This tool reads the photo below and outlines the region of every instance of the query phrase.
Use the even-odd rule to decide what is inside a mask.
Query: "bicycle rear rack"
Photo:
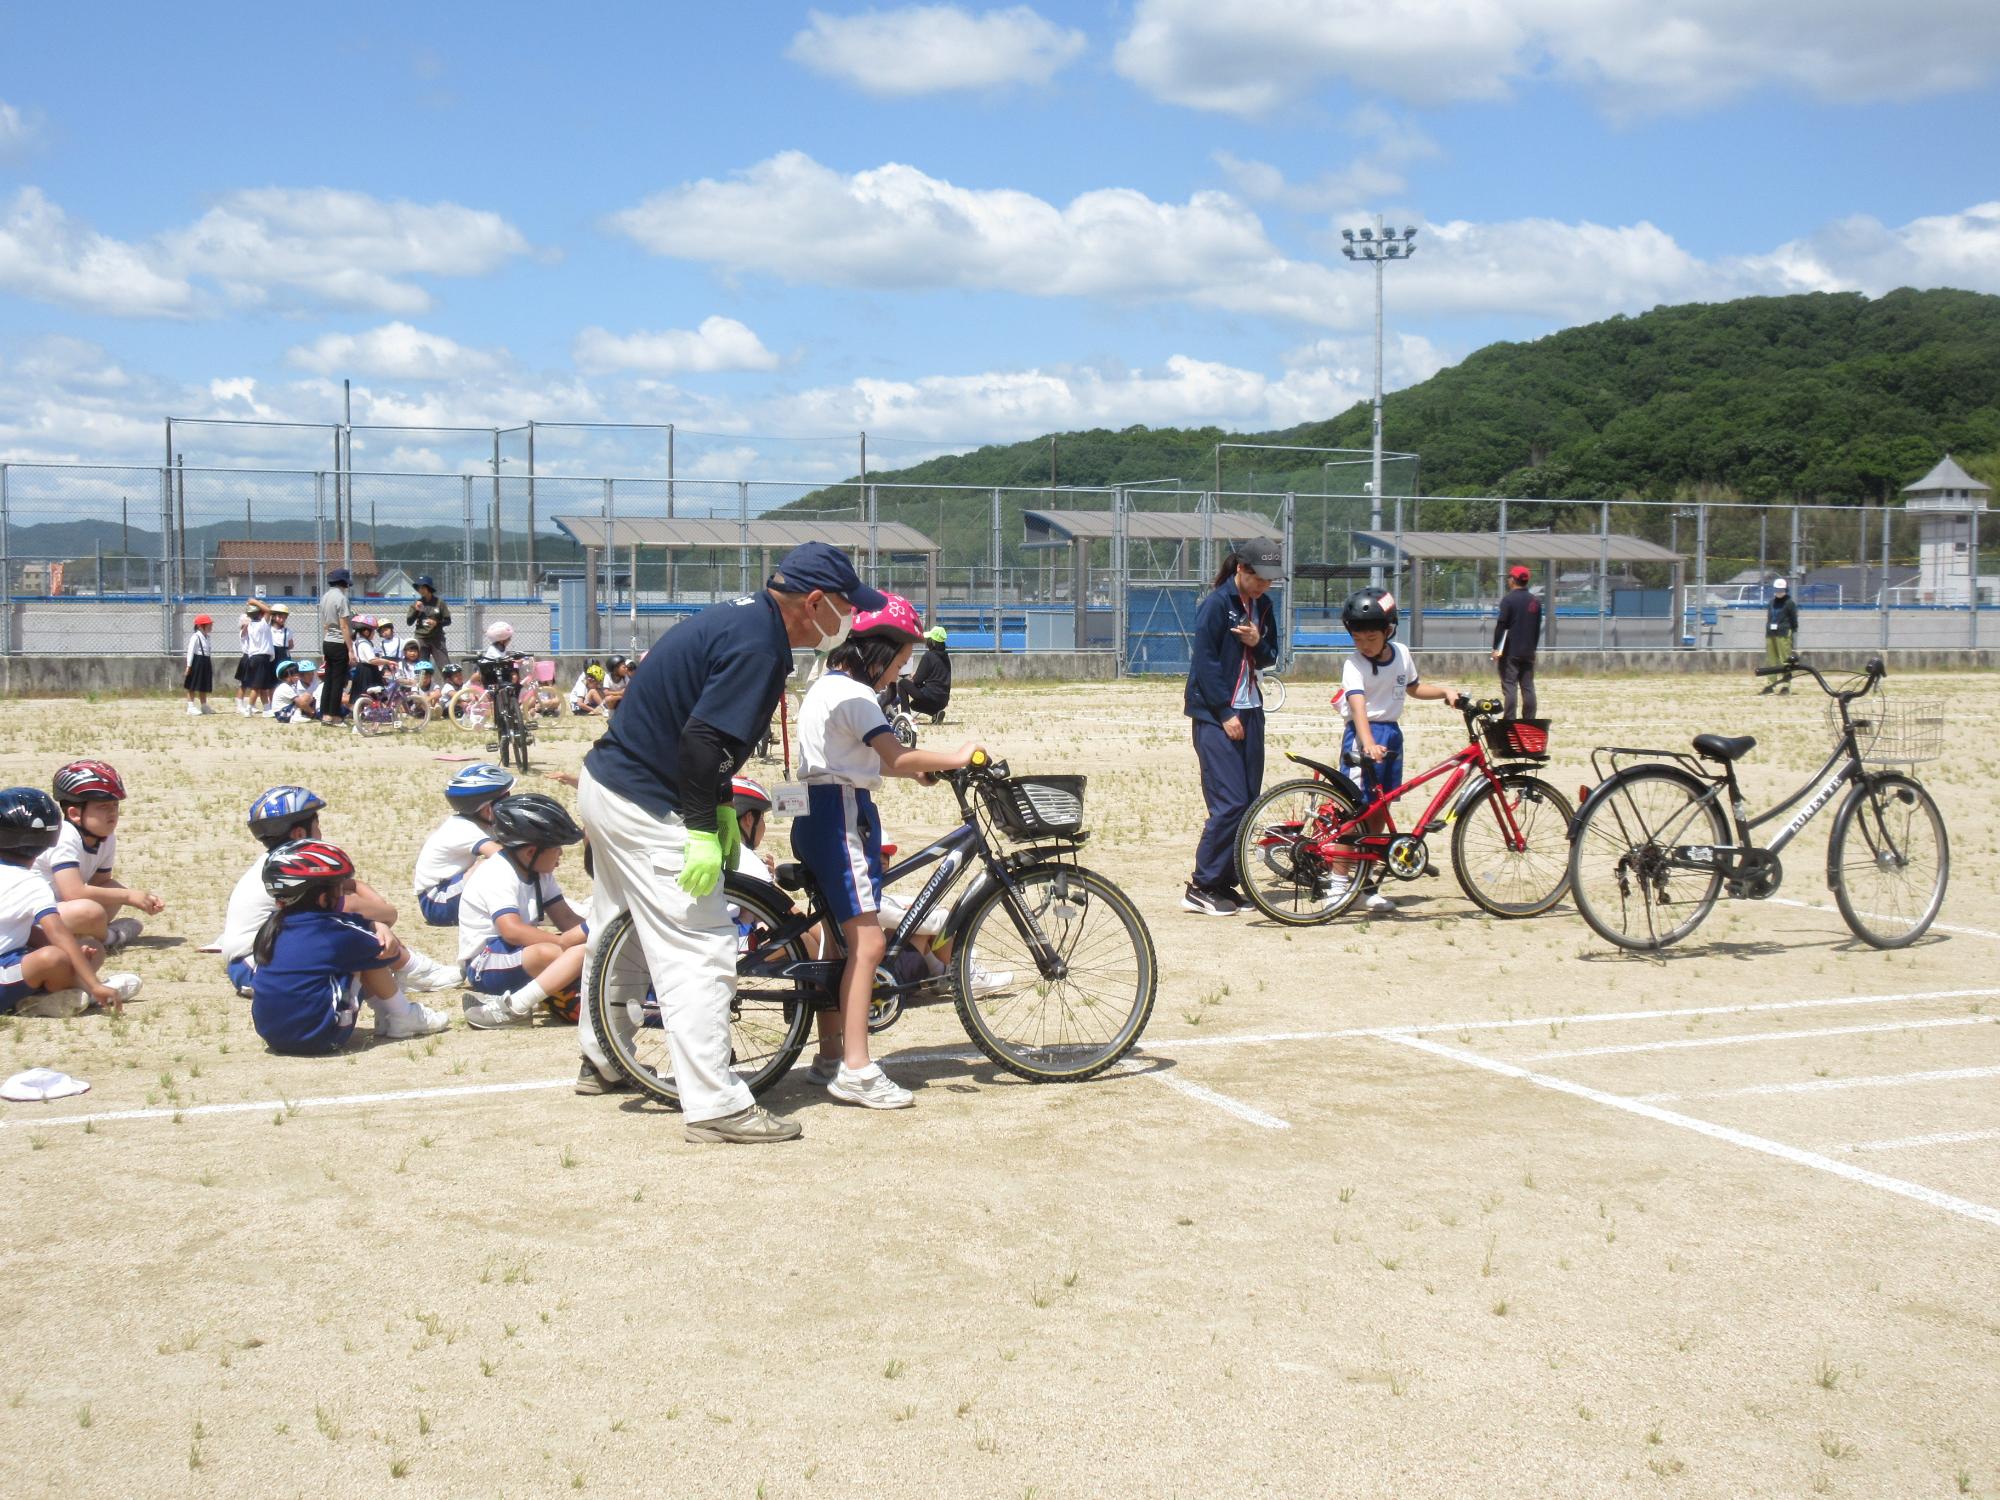
[[[1703,780],[1713,781],[1722,779],[1717,773],[1707,768],[1700,758],[1689,752],[1654,748],[1618,747],[1596,747],[1590,752],[1593,773],[1599,783],[1628,767],[1620,762],[1620,757],[1637,758],[1643,761],[1669,761]]]

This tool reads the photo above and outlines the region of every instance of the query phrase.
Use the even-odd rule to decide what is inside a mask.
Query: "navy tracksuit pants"
[[[1260,792],[1263,778],[1265,715],[1261,708],[1236,711],[1245,731],[1242,741],[1231,740],[1219,724],[1192,720],[1193,744],[1199,763],[1202,789],[1208,814],[1197,850],[1193,882],[1203,888],[1228,888],[1237,885],[1235,843],[1241,821]]]

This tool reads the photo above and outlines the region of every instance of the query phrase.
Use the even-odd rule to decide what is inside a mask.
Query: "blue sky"
[[[727,7],[345,6],[336,14],[292,8],[15,7],[0,34],[0,459],[153,459],[165,414],[332,421],[343,375],[355,381],[358,420],[483,424],[588,419],[680,423],[684,469],[813,477],[841,467],[863,427],[879,462],[1057,428],[1205,423],[1250,430],[1330,415],[1367,393],[1371,284],[1338,256],[1337,231],[1379,211],[1420,228],[1418,259],[1389,271],[1390,384],[1414,382],[1494,338],[1521,338],[1655,304],[1760,293],[1950,285],[2000,293],[1999,11],[1967,0],[1762,0],[1754,7],[1700,0],[1135,0],[1120,5]],[[477,455],[443,434],[369,439],[371,462],[456,470]],[[545,461],[583,472],[650,462],[611,443],[550,449]],[[193,456],[286,458],[280,445],[209,429]]]

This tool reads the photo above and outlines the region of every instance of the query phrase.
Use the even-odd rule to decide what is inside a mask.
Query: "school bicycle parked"
[[[1837,743],[1821,769],[1776,806],[1749,817],[1738,785],[1736,765],[1757,743],[1752,736],[1696,735],[1688,752],[1606,747],[1593,751],[1593,765],[1604,778],[1585,800],[1573,828],[1569,867],[1578,909],[1595,932],[1617,946],[1642,951],[1659,950],[1688,936],[1706,919],[1721,894],[1762,900],[1776,893],[1784,879],[1780,854],[1804,827],[1847,787],[1828,839],[1825,878],[1848,929],[1872,947],[1907,947],[1931,927],[1943,900],[1949,872],[1948,840],[1942,816],[1927,790],[1911,774],[1892,768],[1934,759],[1941,753],[1943,716],[1934,702],[1892,702],[1877,691],[1887,672],[1880,657],[1869,659],[1862,674],[1837,689],[1815,668],[1793,656],[1785,665],[1757,668],[1757,676],[1810,676],[1830,698],[1827,721]],[[1762,845],[1753,833],[1789,814],[1788,820]]]
[[[350,716],[354,732],[359,736],[370,737],[401,731],[421,731],[429,724],[433,710],[429,699],[422,693],[393,678],[384,684],[360,690],[353,695]]]
[[[1537,772],[1547,757],[1548,720],[1503,720],[1499,701],[1459,695],[1457,705],[1465,720],[1469,743],[1438,764],[1367,801],[1348,777],[1329,766],[1289,752],[1286,758],[1313,772],[1312,778],[1282,782],[1255,801],[1238,829],[1237,856],[1240,885],[1257,909],[1279,923],[1302,926],[1331,921],[1385,877],[1414,881],[1432,870],[1429,836],[1450,830],[1452,864],[1460,886],[1477,905],[1499,917],[1528,917],[1547,911],[1561,899],[1568,885],[1566,839],[1572,804]],[[1396,828],[1392,807],[1407,794],[1433,781],[1438,784],[1423,810],[1406,830]]]
[[[935,865],[890,937],[874,990],[870,1030],[884,1030],[933,980],[898,981],[896,960],[924,920],[969,873],[973,882],[954,906],[938,945],[951,944],[951,995],[970,1040],[994,1063],[1032,1082],[1079,1082],[1111,1068],[1137,1044],[1154,1007],[1157,967],[1150,931],[1131,899],[1107,878],[1081,865],[1083,776],[1016,777],[982,752],[972,766],[937,777],[951,786],[963,817],[960,826],[885,871],[885,886]],[[726,900],[737,911],[739,953],[731,1022],[733,1068],[755,1094],[772,1087],[791,1069],[808,1038],[816,1011],[835,1010],[845,957],[839,930],[804,864],[778,865],[777,887],[732,873],[726,879]],[[646,1094],[675,1107],[679,1098],[644,954],[629,914],[621,913],[607,928],[587,977],[587,999],[614,1065]],[[829,952],[817,953],[814,934],[823,926],[833,940]]]

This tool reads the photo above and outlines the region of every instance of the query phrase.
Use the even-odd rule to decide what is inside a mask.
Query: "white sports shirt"
[[[509,911],[539,926],[536,908],[536,887],[521,877],[511,859],[502,851],[479,863],[467,877],[460,896],[458,957],[462,962],[477,953],[489,939],[500,935],[495,925],[498,916]],[[542,911],[563,897],[553,873],[538,876]]]
[[[30,868],[0,864],[0,953],[11,953],[26,948],[37,922],[56,910],[56,899],[50,885]]]
[[[53,887],[53,877],[56,870],[63,867],[75,867],[81,880],[88,884],[94,876],[112,870],[115,852],[115,834],[105,837],[94,852],[86,846],[76,825],[65,819],[60,829],[56,845],[38,855],[33,864],[34,872]]]
[[[874,690],[842,672],[828,671],[808,691],[801,706],[799,735],[802,776],[806,781],[830,781],[868,790],[879,786],[882,779],[881,761],[869,742],[878,734],[891,732]]]
[[[223,931],[216,944],[225,963],[250,957],[257,934],[264,921],[276,908],[276,901],[266,891],[261,880],[265,855],[261,853],[232,889],[227,906]]]
[[[477,847],[482,843],[495,840],[493,830],[475,819],[455,813],[442,822],[427,838],[417,858],[413,880],[413,893],[422,894],[469,871],[475,863]]]
[[[1411,653],[1402,643],[1393,641],[1389,643],[1390,662],[1382,663],[1372,662],[1357,650],[1349,653],[1343,665],[1339,710],[1343,718],[1351,721],[1350,694],[1358,692],[1364,695],[1368,722],[1399,722],[1409,687],[1417,685],[1420,679]]]

